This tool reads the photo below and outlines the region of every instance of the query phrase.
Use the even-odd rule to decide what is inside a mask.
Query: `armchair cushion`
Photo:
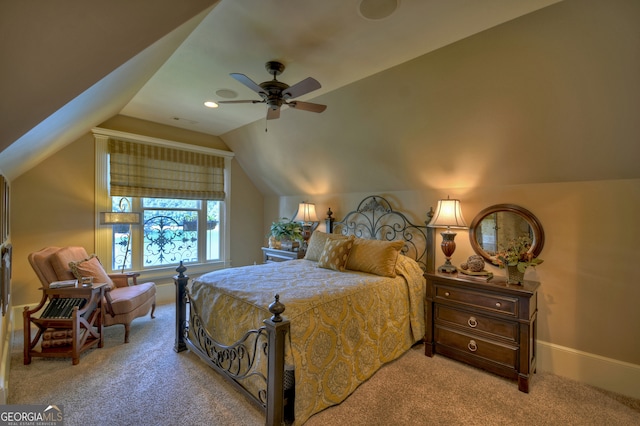
[[[132,286],[115,288],[109,292],[110,299],[111,313],[114,315],[118,315],[129,314],[141,306],[148,300],[153,299],[155,300],[155,284],[151,282],[148,282]]]
[[[69,266],[69,262],[82,260],[88,258],[88,255],[86,251],[83,247],[65,247],[57,250],[51,257],[51,264],[56,274],[58,280],[70,280],[76,278],[71,270]]]
[[[80,279],[83,277],[94,277],[94,283],[106,283],[112,290],[115,286],[114,283],[102,266],[99,260],[95,254],[93,254],[85,259],[69,262],[68,265],[76,279]]]

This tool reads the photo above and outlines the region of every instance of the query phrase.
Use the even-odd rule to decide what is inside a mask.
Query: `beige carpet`
[[[70,359],[34,359],[31,365],[25,367],[22,362],[22,333],[16,334],[12,351],[8,404],[56,404],[64,406],[65,425],[260,425],[265,423],[260,412],[195,356],[187,352],[178,354],[173,351],[174,337],[174,305],[159,306],[154,321],[147,317],[133,321],[130,344],[122,344],[123,328],[115,326],[106,329],[105,348],[92,350],[83,355],[79,365],[72,367]],[[419,345],[399,359],[385,366],[341,404],[317,414],[307,422],[306,426],[333,425],[431,425],[436,424],[499,425],[623,425],[640,424],[640,402],[615,395],[547,373],[539,373],[534,376],[530,395],[519,392],[515,383],[439,356],[432,358],[425,357]]]

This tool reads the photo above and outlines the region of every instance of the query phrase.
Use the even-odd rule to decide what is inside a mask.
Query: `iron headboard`
[[[384,198],[379,196],[368,196],[361,201],[356,210],[347,213],[343,220],[337,222],[332,216],[330,208],[326,219],[327,233],[339,233],[345,235],[353,235],[358,238],[374,239],[387,241],[402,240],[406,243],[401,250],[402,254],[416,260],[423,270],[431,273],[435,268],[434,242],[433,229],[426,226],[427,220],[424,225],[416,225],[410,222],[403,213],[393,210],[390,203]],[[427,214],[427,219],[430,220],[429,215],[432,211]]]

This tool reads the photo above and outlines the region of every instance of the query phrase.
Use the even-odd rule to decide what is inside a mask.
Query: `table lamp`
[[[302,226],[303,231],[304,247],[302,248],[306,249],[308,241],[315,226],[319,221],[316,213],[315,204],[304,202],[300,202],[297,213],[293,220],[295,222],[300,222]]]
[[[446,259],[445,263],[438,268],[438,272],[445,273],[452,273],[457,272],[457,268],[451,264],[451,257],[455,251],[456,245],[454,239],[457,234],[450,229],[455,228],[463,229],[467,227],[462,215],[460,200],[447,198],[446,200],[439,200],[433,217],[427,226],[436,228],[437,227],[446,228],[446,231],[441,233],[443,239],[441,247]]]

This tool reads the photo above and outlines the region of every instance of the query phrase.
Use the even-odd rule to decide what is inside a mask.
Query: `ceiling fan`
[[[267,116],[267,120],[280,118],[280,106],[286,105],[292,108],[319,113],[323,112],[326,108],[326,105],[292,100],[292,99],[321,88],[320,83],[313,78],[309,77],[291,86],[283,82],[277,80],[276,77],[284,71],[285,67],[282,63],[275,61],[269,61],[265,65],[266,70],[273,75],[273,80],[264,82],[258,84],[245,75],[238,73],[231,73],[230,76],[259,94],[262,100],[245,100],[219,101],[218,104],[229,103],[264,103],[268,105]]]

